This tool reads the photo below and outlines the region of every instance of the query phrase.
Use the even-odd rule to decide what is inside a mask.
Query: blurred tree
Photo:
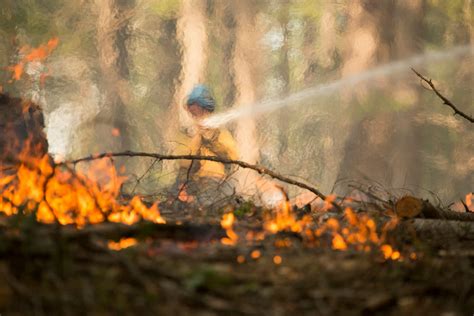
[[[192,120],[184,107],[186,96],[196,84],[203,83],[206,74],[205,69],[207,64],[208,52],[207,18],[206,7],[207,1],[197,0],[189,0],[181,2],[180,14],[177,23],[177,34],[181,46],[182,54],[182,63],[181,73],[178,86],[173,100],[174,105],[171,109],[170,118],[178,117],[178,123],[174,118],[167,122],[177,122],[169,126],[176,124],[182,127],[188,127],[192,124]]]
[[[229,1],[211,0],[209,7],[209,25],[210,29],[209,36],[209,57],[207,67],[208,71],[207,76],[207,81],[212,88],[216,99],[217,110],[221,111],[231,107],[234,102],[236,90],[235,90],[233,72],[231,71],[232,67],[234,49],[236,33],[235,31],[236,23],[233,8],[233,4]]]
[[[104,103],[100,113],[95,120],[95,125],[97,138],[97,144],[101,146],[101,151],[114,151],[131,150],[132,140],[132,135],[130,135],[130,127],[127,121],[127,111],[126,107],[130,102],[129,71],[127,44],[129,37],[129,20],[132,16],[134,0],[97,0],[94,2],[98,12],[97,29],[97,39],[98,61],[102,77],[101,86],[104,95],[103,99]],[[103,137],[106,135],[111,137]]]
[[[377,115],[370,115],[366,112],[362,118],[356,116],[357,110],[366,108],[370,102],[367,89],[360,86],[355,94],[358,102],[354,103],[352,96],[346,97],[345,104],[351,104],[351,109],[344,105],[341,120],[344,130],[350,131],[338,140],[344,142],[344,146],[334,146],[343,152],[334,152],[334,148],[327,154],[333,157],[341,157],[341,163],[339,171],[339,176],[357,181],[376,180],[372,178],[375,174],[377,179],[386,185],[390,183],[393,176],[389,163],[386,158],[387,150],[386,145],[394,126],[389,114]],[[350,2],[347,8],[347,29],[345,33],[345,40],[346,46],[343,66],[341,71],[343,77],[357,74],[364,71],[380,62],[387,62],[390,58],[390,50],[393,39],[393,19],[392,15],[396,1],[390,0],[383,1],[371,0],[357,0]],[[331,163],[331,168],[335,167],[328,156],[325,161]],[[381,103],[380,98],[374,102]]]
[[[398,148],[395,150],[392,149],[391,159],[389,160],[393,175],[391,182],[392,187],[404,187],[419,188],[421,184],[423,169],[421,153],[420,148],[422,144],[421,134],[419,130],[413,123],[413,119],[418,111],[416,107],[419,101],[420,84],[415,80],[407,81],[398,81],[392,83],[391,93],[395,102],[399,104],[400,112],[393,120],[396,125],[396,129],[386,141],[385,148]],[[393,44],[389,47],[391,48],[390,59],[403,59],[418,54],[422,51],[422,44],[421,40],[423,31],[423,21],[419,17],[424,16],[425,4],[425,0],[414,0],[407,2],[397,2],[394,9],[394,17],[391,28],[393,31]]]
[[[260,48],[258,44],[260,37],[259,31],[256,24],[256,3],[252,0],[242,0],[233,2],[236,25],[235,29],[236,35],[232,68],[236,90],[236,94],[234,107],[238,107],[251,106],[257,99],[258,75],[258,68],[261,59]],[[237,121],[236,133],[236,137],[239,153],[242,160],[253,164],[257,162],[259,158],[259,147],[256,140],[257,134],[257,129],[253,118],[244,118]],[[255,190],[256,174],[246,171],[242,171],[239,176],[239,181],[240,189],[251,192]]]
[[[279,76],[282,84],[281,93],[284,96],[288,95],[290,90],[290,61],[289,57],[290,41],[290,33],[289,29],[290,17],[290,7],[291,3],[290,0],[280,1],[280,5],[278,18],[279,26],[282,32],[282,44],[279,51],[280,53],[278,67]],[[280,111],[279,115],[278,130],[279,147],[278,154],[280,158],[288,161],[284,155],[288,148],[288,141],[290,121],[288,118],[288,113],[285,111]]]

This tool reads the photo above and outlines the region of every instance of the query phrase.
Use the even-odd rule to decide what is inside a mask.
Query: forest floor
[[[143,234],[133,246],[116,251],[100,233],[85,233],[79,237],[67,233],[69,228],[37,223],[30,215],[0,218],[0,315],[273,315],[459,315],[472,315],[474,311],[474,240],[445,241],[412,236],[407,230],[398,230],[391,244],[400,250],[400,258],[385,259],[378,248],[361,250],[350,246],[345,250],[334,250],[330,241],[308,244],[299,234],[283,232],[230,245],[221,244],[218,231],[212,231],[212,227],[220,227],[219,222],[196,208],[180,212],[162,211],[168,222],[179,223],[165,235]],[[265,210],[248,206],[235,211],[238,221],[235,228],[239,237],[262,229]],[[179,227],[186,227],[189,218],[202,218],[190,228],[187,236],[179,235]],[[311,216],[341,216],[328,212]],[[200,228],[211,231],[204,237],[201,233]],[[376,219],[377,226],[383,225],[383,220]],[[299,210],[299,216],[308,211]]]

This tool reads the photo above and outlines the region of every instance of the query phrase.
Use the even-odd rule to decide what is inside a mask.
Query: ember
[[[117,251],[127,248],[132,247],[132,246],[137,244],[137,240],[134,238],[122,238],[117,242],[113,241],[109,241],[108,244],[109,249]]]

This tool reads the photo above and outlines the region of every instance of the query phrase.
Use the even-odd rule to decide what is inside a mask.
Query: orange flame
[[[230,213],[223,214],[222,218],[220,223],[222,228],[226,230],[227,237],[225,237],[221,239],[221,243],[225,245],[235,245],[237,242],[239,238],[238,236],[233,229],[234,221],[235,223],[235,218],[234,214],[230,212]]]
[[[253,250],[250,255],[252,259],[256,260],[260,258],[261,256],[261,252],[258,250]]]
[[[137,195],[128,203],[119,202],[120,188],[125,178],[118,175],[114,166],[106,159],[99,160],[93,162],[87,172],[76,172],[65,164],[53,165],[48,154],[41,158],[34,158],[25,152],[20,155],[15,174],[5,174],[0,172],[0,211],[10,215],[21,212],[35,213],[38,220],[47,223],[57,222],[61,224],[74,224],[81,227],[87,224],[98,223],[106,220],[131,224],[143,219],[159,223],[166,222],[161,216],[156,203],[149,207],[144,204]]]
[[[471,191],[471,193],[468,193],[465,198],[465,203],[468,208],[470,211],[474,211],[473,206],[474,208],[474,195]]]
[[[290,231],[299,233],[303,231],[304,227],[311,222],[311,218],[308,216],[303,217],[301,220],[298,220],[294,214],[291,209],[291,204],[287,201],[281,203],[280,207],[276,209],[273,214],[267,217],[264,223],[264,229],[270,233],[274,234],[280,231]]]
[[[137,240],[134,238],[123,238],[118,241],[119,242],[109,241],[108,244],[108,248],[112,250],[118,251],[123,249],[128,248],[132,246],[137,244]]]
[[[193,196],[188,194],[186,189],[186,185],[185,184],[181,184],[183,185],[180,185],[179,193],[178,195],[178,199],[182,202],[188,203],[192,203],[194,201],[194,197]]]
[[[113,128],[111,132],[112,136],[116,137],[120,136],[120,130],[117,128]]]
[[[278,255],[277,255],[273,257],[273,260],[274,264],[279,265],[282,263],[282,257]]]
[[[59,43],[59,39],[56,37],[51,39],[45,44],[39,46],[39,47],[31,49],[28,45],[21,48],[19,52],[23,56],[17,64],[7,68],[12,72],[12,79],[17,81],[20,80],[24,72],[25,67],[27,63],[34,62],[36,61],[41,62],[47,59],[56,48]],[[48,74],[44,74],[40,76],[41,84],[44,84],[44,81]]]

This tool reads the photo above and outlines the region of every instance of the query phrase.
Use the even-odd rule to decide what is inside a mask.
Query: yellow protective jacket
[[[193,154],[191,155],[214,156],[235,160],[238,159],[237,149],[235,141],[230,132],[226,129],[209,129],[199,128],[195,135],[191,137],[187,135],[181,135],[176,149],[175,154],[180,155]],[[188,170],[191,178],[195,180],[206,177],[222,179],[225,178],[228,171],[231,166],[225,166],[224,164],[212,161],[194,161],[190,170],[191,161],[187,160],[182,160],[179,164],[179,172],[178,179],[188,175]]]

